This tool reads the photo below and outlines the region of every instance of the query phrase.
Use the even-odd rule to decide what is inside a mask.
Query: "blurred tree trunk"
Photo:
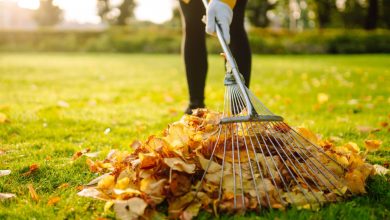
[[[108,20],[107,15],[110,11],[111,10],[109,0],[97,0],[97,4],[98,14],[103,22],[108,22],[109,18]]]
[[[135,7],[134,0],[123,0],[122,4],[119,7],[120,13],[117,19],[116,24],[119,25],[126,25],[129,18],[133,17],[133,11]]]
[[[379,7],[378,0],[369,0],[368,3],[368,9],[367,13],[366,22],[365,28],[368,30],[372,30],[377,28],[378,18],[379,11]]]
[[[382,0],[381,9],[381,19],[384,27],[390,29],[390,1],[388,0]]]
[[[61,22],[62,18],[62,13],[61,9],[53,4],[53,0],[40,0],[40,5],[38,9],[36,11],[34,15],[34,18],[36,22],[39,26],[53,26]]]
[[[317,0],[317,13],[319,26],[320,28],[324,28],[328,26],[330,24],[331,20],[331,16],[333,5],[333,4],[332,0]]]
[[[121,25],[126,25],[128,22],[129,18],[132,18],[134,14],[133,11],[135,7],[135,5],[134,0],[123,0],[121,4],[118,6],[113,6],[113,5],[112,1],[108,0],[97,0],[97,3],[98,13],[101,18],[103,22],[106,22],[110,24]]]
[[[274,9],[277,3],[277,1],[262,0],[249,0],[247,4],[246,11],[247,16],[250,22],[253,26],[260,27],[266,27],[268,26],[270,21],[269,20],[267,16],[267,12],[270,10]]]

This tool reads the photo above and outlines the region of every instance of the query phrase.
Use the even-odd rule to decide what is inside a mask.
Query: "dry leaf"
[[[71,106],[65,101],[61,100],[57,102],[57,106],[63,108],[68,108]]]
[[[8,122],[9,122],[9,120],[5,114],[0,112],[0,124],[2,124]]]
[[[79,192],[76,194],[83,197],[88,197],[97,199],[102,200],[109,200],[109,197],[106,195],[102,194],[99,190],[92,188],[87,188],[83,189]]]
[[[365,146],[366,150],[370,152],[377,151],[380,147],[382,143],[382,141],[376,140],[365,140]]]
[[[182,159],[178,158],[164,158],[164,163],[174,170],[182,172],[185,172],[190,174],[194,173],[195,169],[195,164],[189,164],[185,163]]]
[[[317,100],[319,104],[323,104],[327,102],[328,102],[329,98],[329,95],[325,93],[321,93],[317,94]]]
[[[37,202],[39,201],[39,197],[35,190],[36,189],[34,189],[32,184],[28,184],[27,188],[28,186],[30,196],[32,199],[33,200]]]
[[[11,170],[0,170],[0,177],[8,175],[11,173]]]
[[[59,189],[68,188],[69,187],[69,183],[64,183],[59,186],[56,188]]]
[[[3,200],[12,198],[16,197],[16,195],[11,193],[0,193],[0,201]]]
[[[390,170],[378,164],[374,164],[376,165],[373,165],[374,170],[373,174],[374,172],[374,175],[384,175],[388,174]]]
[[[33,174],[32,173],[38,170],[39,168],[38,164],[32,164],[31,166],[30,164],[29,171],[26,172],[21,175],[26,176]]]
[[[47,205],[51,206],[54,205],[60,201],[60,197],[54,197],[50,198],[47,204]]]
[[[133,220],[137,219],[144,214],[147,204],[143,199],[136,197],[135,197],[125,201],[119,201],[115,202],[114,207],[115,213],[116,211],[116,216],[118,219],[129,220]]]
[[[84,149],[80,151],[75,152],[72,157],[72,160],[75,160],[79,158],[90,151],[90,148],[85,148],[87,149]]]

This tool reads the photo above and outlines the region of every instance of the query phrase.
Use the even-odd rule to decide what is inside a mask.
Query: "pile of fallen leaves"
[[[302,136],[317,144],[325,156],[320,156],[318,161],[334,173],[342,180],[336,184],[326,184],[325,175],[315,175],[317,187],[308,199],[305,193],[314,183],[308,181],[309,177],[305,177],[301,173],[300,185],[295,183],[287,171],[289,166],[294,166],[296,171],[305,173],[305,161],[296,161],[297,164],[282,162],[282,157],[271,153],[251,155],[243,151],[236,156],[232,156],[231,142],[229,150],[229,138],[218,135],[221,114],[204,109],[199,109],[192,114],[183,116],[181,120],[172,124],[166,129],[161,137],[151,136],[144,142],[137,141],[133,143],[131,152],[112,150],[103,161],[94,161],[87,157],[87,163],[91,172],[103,174],[89,183],[77,195],[106,200],[105,211],[113,206],[118,218],[127,219],[135,219],[141,217],[148,219],[159,214],[156,207],[163,202],[168,203],[168,213],[170,218],[192,219],[201,210],[215,213],[222,212],[234,212],[238,210],[257,210],[262,207],[282,209],[289,205],[295,205],[302,208],[312,208],[311,202],[315,200],[320,202],[337,201],[348,195],[365,193],[365,181],[369,175],[388,172],[384,167],[374,166],[365,162],[365,152],[361,152],[357,144],[350,142],[341,146],[336,146],[331,142],[318,139],[316,135],[304,128],[295,129]],[[238,173],[234,169],[235,164],[234,157],[240,158],[241,177],[243,181],[239,183],[236,177]],[[366,149],[375,150],[379,148],[380,142],[370,139],[366,144]],[[262,172],[250,173],[249,164],[254,163],[255,157]],[[273,129],[281,135],[287,132],[286,127],[277,127]],[[259,187],[255,189],[252,184],[253,176],[259,177],[258,182]],[[281,181],[287,181],[291,190],[286,191]],[[242,136],[239,142],[245,141],[249,137]],[[311,149],[313,153],[319,149]],[[217,146],[224,144],[225,148]],[[293,151],[290,156],[295,156]],[[301,168],[296,167],[298,163]],[[216,140],[226,140],[221,142]]]

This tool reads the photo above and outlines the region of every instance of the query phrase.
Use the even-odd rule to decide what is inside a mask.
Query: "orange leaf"
[[[367,151],[374,152],[372,151],[377,151],[382,143],[382,141],[376,140],[365,140],[365,146],[367,150]]]
[[[28,184],[29,193],[31,197],[34,201],[39,201],[39,197],[35,190],[36,189],[34,189],[32,184]]]
[[[52,206],[50,205],[54,205],[60,201],[60,197],[53,197],[51,198],[50,198],[47,204],[47,205]]]
[[[23,176],[27,176],[31,174],[37,170],[39,169],[39,165],[35,164],[31,164],[33,165],[30,165],[29,169],[30,170],[22,174]]]
[[[87,149],[84,149],[80,151],[75,152],[72,157],[72,160],[76,160],[77,159],[86,153],[88,153],[90,150],[90,148],[85,148]]]
[[[69,187],[69,184],[68,183],[64,183],[62,184],[56,188],[61,189]]]

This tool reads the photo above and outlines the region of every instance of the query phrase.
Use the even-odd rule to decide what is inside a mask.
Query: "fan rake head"
[[[346,188],[339,178],[344,173],[344,168],[311,140],[309,136],[305,136],[300,132],[294,129],[284,122],[282,117],[275,115],[269,110],[245,87],[245,91],[237,84],[229,72],[225,79],[226,90],[223,116],[220,123],[217,133],[206,141],[203,154],[209,158],[198,190],[207,191],[216,202],[219,211],[228,212],[244,212],[248,210],[262,210],[266,208],[274,208],[283,209],[289,206],[294,206],[301,208],[315,209],[327,202],[334,201],[345,194]]]

